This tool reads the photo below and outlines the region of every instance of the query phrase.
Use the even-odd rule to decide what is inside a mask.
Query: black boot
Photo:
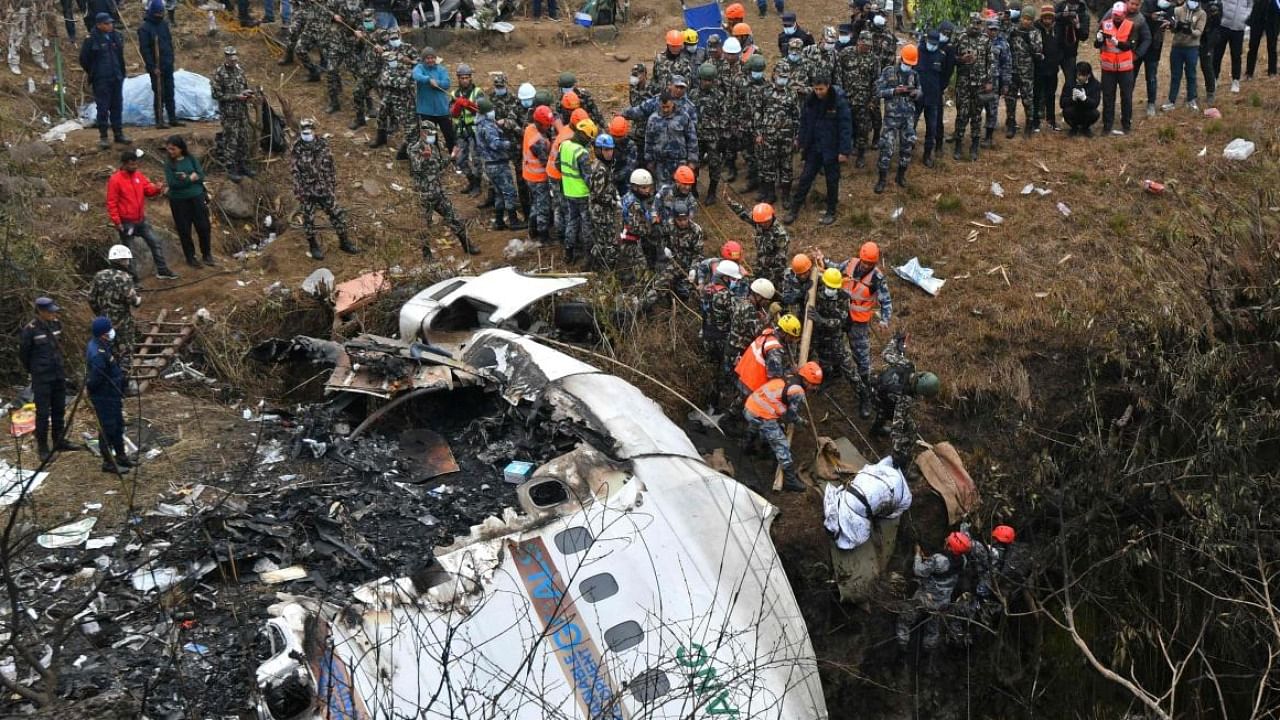
[[[308,83],[317,83],[322,80],[322,76],[319,66],[312,64],[306,64],[307,61],[304,58],[304,64],[307,70],[308,74],[305,80]]]
[[[349,254],[360,254],[362,250],[351,241],[347,233],[339,233],[340,246],[339,244],[340,250]]]
[[[108,132],[106,128],[99,128],[99,140],[98,145],[99,149],[105,149],[109,148],[111,144],[108,136]]]
[[[895,181],[897,185],[903,188],[907,188],[906,175],[907,170],[906,166],[900,165],[897,170]]]
[[[283,58],[277,62],[277,65],[284,66],[292,65],[295,60],[295,50],[293,46],[290,46],[285,49],[285,53]]]
[[[724,179],[726,183],[731,183],[737,178],[738,174],[736,161],[732,161],[728,164],[727,173]]]
[[[988,127],[985,130],[983,138],[981,142],[982,147],[993,148],[993,138],[994,128]]]
[[[323,250],[316,237],[311,236],[307,238],[310,258],[318,261],[323,260],[325,256]]]
[[[495,206],[496,194],[493,188],[490,187],[483,202],[476,206],[481,209],[493,208]],[[469,193],[473,187],[469,184],[467,190],[464,190],[464,194],[469,194]],[[478,180],[474,182],[478,185]]]
[[[47,460],[51,454],[49,446],[46,440],[41,437],[38,441],[37,453],[39,461],[43,462]]]
[[[977,161],[979,156],[979,147],[980,143],[979,138],[975,137],[971,140],[969,155],[969,161]]]
[[[494,214],[494,218],[490,225],[491,229],[496,230],[504,230],[508,229],[503,213],[500,209],[495,209]]]
[[[509,229],[514,230],[518,230],[526,228],[526,223],[519,218],[516,210],[512,209],[508,211],[508,220],[507,224]]]
[[[743,193],[749,193],[760,188],[759,179],[757,175],[748,171],[748,177],[746,186],[742,190]]]
[[[963,135],[957,133],[955,140],[955,144],[953,152],[953,159],[959,162],[962,158],[961,148],[963,140]]]
[[[433,251],[429,242],[430,241],[424,240],[421,249],[424,260],[430,260],[433,256]]]
[[[783,487],[783,491],[794,492],[802,492],[806,489],[804,484],[800,480],[794,464],[790,464],[782,467],[784,480]]]
[[[866,420],[870,419],[872,415],[872,397],[868,381],[860,382],[857,388],[857,393],[859,397],[859,415],[861,419]]]
[[[710,206],[716,204],[717,200],[717,194],[719,182],[718,178],[710,180],[709,182],[705,197],[704,206]]]
[[[368,148],[373,149],[387,145],[387,131],[383,129],[378,129],[376,132],[375,139],[367,145]]]
[[[479,177],[467,175],[467,185],[461,192],[465,195],[470,195],[479,187]],[[485,207],[492,207],[492,205],[482,206]]]
[[[367,125],[367,119],[363,107],[357,109],[355,117],[352,123],[348,126],[350,130],[355,130]]]
[[[792,193],[792,182],[786,182],[779,185],[777,197],[781,197],[781,202],[785,208],[787,203],[793,202]],[[802,199],[795,199],[795,206],[799,209]],[[775,202],[776,199],[769,202]]]
[[[1015,123],[1009,122],[1006,126],[1006,138],[1011,139],[1015,137],[1017,133],[1018,127]]]
[[[336,97],[330,97],[326,111],[327,114],[333,114],[339,112],[341,108],[340,98]]]
[[[855,168],[861,169],[865,167],[866,163],[865,160],[865,148],[860,148],[856,150],[855,163]]]
[[[409,158],[407,151],[407,140],[399,145],[396,155],[396,160],[408,160]]]
[[[933,157],[933,148],[931,146],[925,148],[922,161],[924,166],[929,168],[933,168],[935,164]]]
[[[125,471],[127,471],[137,465],[137,464],[129,459],[124,447],[116,447],[114,454],[114,459],[115,465]]]
[[[874,187],[874,191],[877,195],[883,193],[887,184],[887,170],[878,170],[878,181]]]
[[[245,177],[249,177],[251,178],[256,176],[256,171],[252,170],[249,166],[247,162],[241,162],[239,169],[240,174]]]
[[[114,130],[114,141],[116,144],[127,145],[132,145],[132,140],[124,134],[123,130]]]
[[[480,254],[480,250],[476,246],[472,244],[465,231],[458,236],[459,243],[465,252],[471,255],[475,255]]]

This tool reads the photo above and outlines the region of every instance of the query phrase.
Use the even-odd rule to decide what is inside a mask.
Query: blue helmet
[[[608,132],[597,136],[594,141],[595,147],[602,148],[615,149],[615,144],[614,139]]]

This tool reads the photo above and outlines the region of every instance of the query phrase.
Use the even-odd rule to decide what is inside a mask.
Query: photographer
[[[1156,113],[1156,105],[1158,93],[1157,82],[1158,67],[1163,48],[1165,31],[1171,29],[1173,0],[1143,0],[1140,10],[1150,30],[1151,40],[1146,53],[1138,57],[1135,81],[1138,70],[1145,68],[1145,75],[1147,95],[1147,117],[1154,117]]]
[[[1196,80],[1196,66],[1198,62],[1200,39],[1207,21],[1207,15],[1195,0],[1175,0],[1175,5],[1172,15],[1172,46],[1170,56],[1170,84],[1168,102],[1161,108],[1166,112],[1175,108],[1180,83],[1184,74],[1187,82],[1187,108],[1198,112]]]
[[[1058,2],[1055,9],[1054,34],[1060,51],[1059,64],[1063,77],[1064,87],[1071,85],[1075,73],[1079,45],[1089,39],[1089,11],[1085,4],[1077,0],[1064,0]]]

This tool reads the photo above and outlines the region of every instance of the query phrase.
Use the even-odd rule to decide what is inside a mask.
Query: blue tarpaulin
[[[683,11],[686,27],[694,29],[699,33],[699,47],[705,47],[708,38],[714,35],[718,35],[723,39],[727,37],[727,33],[723,28],[720,4],[713,2],[708,4],[694,7],[685,7]]]

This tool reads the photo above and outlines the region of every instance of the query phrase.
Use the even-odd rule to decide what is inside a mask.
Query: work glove
[[[1128,41],[1122,41],[1117,44],[1118,49],[1122,51],[1128,51],[1132,49],[1132,44]]]

